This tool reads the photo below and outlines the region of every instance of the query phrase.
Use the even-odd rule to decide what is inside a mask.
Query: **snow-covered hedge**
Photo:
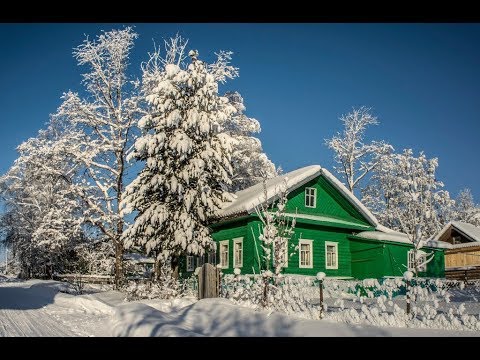
[[[172,278],[168,279],[162,279],[165,281],[154,282],[149,280],[145,281],[138,281],[132,280],[128,281],[123,291],[127,294],[126,300],[131,301],[145,299],[168,299],[188,297],[197,297],[197,286],[195,276],[187,279],[182,279],[176,280]]]
[[[325,318],[349,324],[365,324],[385,326],[429,328],[480,331],[480,307],[478,300],[480,293],[480,283],[476,282],[465,287],[463,282],[451,280],[418,278],[411,281],[411,286],[407,287],[405,281],[401,278],[353,280],[337,280],[326,278],[323,283],[324,308]],[[270,284],[267,310],[278,311],[309,319],[319,319],[320,304],[318,280],[313,276],[284,276],[278,285]],[[236,275],[223,275],[222,280],[221,295],[236,303],[258,309],[262,309],[263,281],[260,276]],[[410,315],[406,311],[407,300],[411,305]]]

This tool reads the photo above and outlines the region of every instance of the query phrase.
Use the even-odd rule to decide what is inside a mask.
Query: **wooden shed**
[[[479,273],[480,267],[480,228],[467,223],[456,221],[451,221],[435,236],[434,240],[441,241],[451,244],[450,248],[445,251],[445,269],[447,278],[456,278],[459,272],[466,275],[461,275],[472,279],[473,277],[480,278],[480,276],[474,275]]]

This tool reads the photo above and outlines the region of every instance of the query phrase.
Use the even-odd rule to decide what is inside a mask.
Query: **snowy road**
[[[58,283],[52,282],[27,281],[21,282],[0,283],[0,337],[9,336],[58,336],[62,337],[69,336],[109,336],[109,323],[111,316],[111,312],[102,310],[101,306],[85,306],[85,300],[77,301],[74,296],[58,292]]]

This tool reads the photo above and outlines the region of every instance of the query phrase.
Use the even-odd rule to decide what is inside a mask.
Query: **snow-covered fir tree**
[[[276,176],[277,172],[273,163],[263,151],[261,141],[252,135],[260,133],[261,129],[260,124],[256,119],[249,117],[244,114],[245,108],[244,101],[241,95],[236,92],[227,92],[225,95],[236,109],[236,113],[224,124],[224,131],[233,137],[234,141],[233,145],[232,162],[233,171],[232,184],[229,190],[235,192],[246,188],[266,179]]]
[[[426,240],[438,232],[448,221],[447,215],[453,205],[453,200],[451,200],[448,191],[442,190],[444,184],[437,179],[435,174],[438,164],[438,158],[428,159],[422,151],[416,158],[411,149],[406,149],[401,153],[382,156],[381,163],[373,172],[370,184],[364,189],[362,202],[375,214],[381,223],[393,229],[407,234],[414,245],[416,259],[420,259],[418,250],[422,248]],[[416,264],[418,268],[422,264]]]
[[[334,156],[335,162],[339,165],[334,167],[337,172],[344,180],[349,190],[353,193],[355,189],[363,178],[378,166],[383,155],[389,154],[393,151],[393,147],[384,141],[372,141],[368,144],[364,142],[365,132],[369,125],[375,125],[379,124],[377,117],[373,116],[370,109],[363,106],[350,112],[346,115],[342,115],[340,119],[344,125],[344,129],[342,133],[338,133],[330,139],[325,140],[326,145],[334,151]]]
[[[470,189],[466,188],[461,190],[455,200],[455,205],[453,209],[452,219],[455,220],[471,224],[475,226],[480,226],[480,205],[475,204],[473,196]]]
[[[143,135],[136,140],[133,156],[144,163],[144,168],[127,188],[122,204],[125,214],[137,211],[134,223],[125,231],[124,238],[128,245],[138,244],[145,247],[147,253],[154,251],[157,259],[157,271],[169,258],[174,269],[173,276],[178,276],[178,258],[184,254],[201,255],[215,246],[207,226],[209,220],[224,203],[233,199],[227,189],[231,182],[231,137],[222,131],[221,124],[226,122],[235,112],[235,108],[229,104],[228,99],[218,95],[218,81],[209,71],[208,65],[198,59],[198,51],[189,51],[191,62],[187,67],[181,66],[184,46],[175,47],[170,46],[165,57],[157,65],[144,67],[143,80],[148,112],[139,122]],[[174,38],[169,44],[176,44]],[[157,279],[162,274],[156,272]],[[173,52],[178,55],[169,57]]]
[[[127,165],[126,157],[133,143],[136,124],[141,115],[139,91],[139,82],[129,78],[127,72],[129,55],[137,35],[130,27],[119,30],[114,30],[101,34],[94,40],[87,39],[73,51],[79,65],[88,66],[88,71],[82,75],[87,97],[82,98],[78,93],[69,92],[63,95],[63,102],[54,116],[54,120],[70,128],[69,132],[78,134],[72,140],[70,149],[65,148],[73,162],[82,168],[83,177],[72,181],[72,187],[83,201],[86,206],[85,221],[96,227],[108,241],[112,243],[115,249],[115,284],[118,289],[123,280],[123,271],[122,267],[124,246],[121,236],[125,227],[126,219],[118,207],[124,190]]]

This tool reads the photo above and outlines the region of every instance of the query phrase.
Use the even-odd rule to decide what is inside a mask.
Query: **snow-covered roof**
[[[220,218],[230,217],[232,216],[251,213],[255,211],[255,207],[259,206],[264,200],[264,193],[263,182],[258,183],[235,194],[236,199],[224,208],[220,210],[218,214]],[[321,167],[318,165],[312,165],[266,180],[267,196],[267,202],[270,202],[276,199],[277,192],[285,179],[287,179],[287,184],[289,192],[301,186],[311,180],[320,175]]]
[[[450,227],[452,227],[468,239],[473,242],[480,242],[480,228],[470,224],[458,221],[451,221],[443,227],[441,231],[432,239],[439,240],[445,233]],[[462,244],[457,244],[460,245]]]
[[[393,232],[393,229],[391,233],[386,233],[378,231],[364,231],[355,235],[358,237],[374,240],[381,241],[388,241],[401,243],[412,244],[412,242],[406,234],[398,232]],[[445,242],[432,240],[428,240],[423,243],[423,246],[437,248],[450,248],[453,246],[450,244]]]
[[[372,213],[335,177],[327,170],[319,165],[310,165],[273,178],[266,181],[267,195],[267,202],[269,203],[277,198],[277,192],[285,179],[287,179],[288,192],[293,191],[313,179],[321,175],[335,188],[348,199],[351,204],[362,214],[369,223],[380,231],[391,233],[398,233],[381,225]],[[235,193],[236,199],[218,212],[218,217],[223,218],[249,214],[255,211],[255,207],[259,206],[264,200],[264,193],[263,182],[260,182],[250,187]]]
[[[463,243],[452,245],[449,247],[452,249],[464,248],[473,247],[480,247],[480,242],[475,241],[473,242]],[[443,242],[442,240],[441,242]]]

